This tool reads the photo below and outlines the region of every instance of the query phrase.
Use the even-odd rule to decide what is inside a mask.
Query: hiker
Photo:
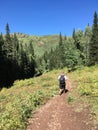
[[[66,80],[68,79],[66,75],[65,76],[64,72],[62,72],[61,75],[58,76],[59,84],[60,89],[59,94],[61,95],[64,91],[65,93],[67,89],[66,88]]]

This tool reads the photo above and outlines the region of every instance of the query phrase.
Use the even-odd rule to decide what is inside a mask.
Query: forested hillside
[[[46,50],[48,51],[52,49],[50,48],[55,48],[57,46],[59,39],[59,35],[52,35],[38,36],[31,35],[31,36],[26,34],[18,33],[16,33],[16,35],[18,39],[21,44],[27,44],[31,42],[33,44],[34,52],[36,56],[42,56]]]
[[[6,25],[6,33],[4,36],[1,32],[0,39],[0,88],[5,87],[7,87],[11,86],[16,79],[24,79],[36,76],[43,74],[43,73],[51,70],[56,69],[67,67],[69,72],[74,70],[78,68],[78,66],[89,66],[93,65],[98,64],[98,17],[97,12],[94,13],[93,24],[91,28],[88,24],[84,31],[80,30],[77,30],[73,29],[72,36],[68,37],[69,36],[62,36],[62,35],[61,31],[59,35],[45,36],[31,36],[24,34],[17,33],[11,34],[10,33],[10,28],[8,22]]]

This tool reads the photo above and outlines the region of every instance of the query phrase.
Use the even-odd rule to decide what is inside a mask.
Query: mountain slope
[[[52,49],[56,47],[58,45],[59,41],[59,35],[51,35],[39,36],[35,36],[31,35],[33,36],[22,34],[16,34],[20,42],[21,43],[26,44],[24,43],[28,44],[29,42],[33,42],[32,43],[34,47],[34,49],[35,55],[39,56],[43,54],[46,50],[49,51],[52,47]]]
[[[29,126],[28,124],[27,130],[98,130],[98,124],[97,120],[98,118],[98,114],[97,107],[95,110],[95,106],[98,106],[96,100],[98,99],[92,96],[94,93],[97,97],[98,96],[97,93],[95,94],[94,91],[96,92],[96,86],[98,85],[97,80],[98,76],[97,71],[98,73],[98,68],[97,66],[95,67],[96,66],[88,68],[89,67],[82,68],[69,74],[68,75],[69,79],[69,83],[67,87],[68,87],[69,91],[60,96],[61,95],[56,96],[47,103],[42,107],[38,110],[36,112],[33,116],[29,121]],[[94,82],[93,89],[91,87],[91,86]],[[80,87],[85,84],[85,87]],[[92,92],[90,93],[89,94],[91,88],[92,90]],[[92,102],[92,100],[94,101],[96,102]]]
[[[62,70],[54,70],[50,72],[46,73],[45,73],[41,76],[29,79],[22,80],[18,81],[18,80],[14,82],[14,84],[11,88],[7,89],[3,88],[1,92],[0,93],[0,128],[2,130],[11,130],[15,129],[22,130],[26,128],[27,124],[28,124],[27,119],[31,117],[32,115],[35,116],[34,113],[39,107],[45,104],[46,104],[44,108],[44,105],[40,110],[45,110],[41,113],[49,119],[47,123],[46,124],[48,123],[49,129],[54,128],[54,130],[57,128],[55,125],[56,124],[55,119],[56,119],[58,128],[62,128],[62,126],[66,127],[65,124],[66,124],[64,120],[68,119],[67,120],[67,128],[72,128],[71,124],[72,124],[76,125],[78,122],[77,127],[78,129],[78,124],[85,130],[84,126],[90,130],[93,130],[89,128],[95,129],[96,128],[98,129],[97,125],[98,123],[98,66],[94,66],[92,67],[84,67],[77,69],[77,70],[70,73],[67,73],[67,69],[65,68]],[[64,71],[68,75],[70,84],[67,86],[69,90],[66,94],[60,96],[58,95],[59,89],[59,85],[57,77],[62,72],[60,71]],[[53,96],[54,98],[47,103],[48,100],[52,98]],[[64,122],[61,125],[60,127],[60,122]],[[43,113],[44,111],[49,115]],[[44,116],[42,119],[46,119]],[[81,120],[79,120],[80,118],[81,116]],[[31,121],[34,119],[35,121],[34,117]],[[70,121],[71,123],[70,125],[69,123]],[[58,130],[62,130],[64,129],[60,129]],[[32,127],[31,125],[30,128]]]

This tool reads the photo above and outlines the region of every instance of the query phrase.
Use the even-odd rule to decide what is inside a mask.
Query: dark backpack
[[[61,75],[59,81],[60,79],[60,84],[64,84],[65,83],[65,79],[64,75]]]

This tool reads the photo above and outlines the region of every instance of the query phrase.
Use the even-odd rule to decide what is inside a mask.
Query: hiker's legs
[[[60,89],[59,94],[60,95],[63,93],[64,89]]]
[[[59,94],[61,95],[64,91],[65,93],[65,84],[60,84],[60,89]]]

